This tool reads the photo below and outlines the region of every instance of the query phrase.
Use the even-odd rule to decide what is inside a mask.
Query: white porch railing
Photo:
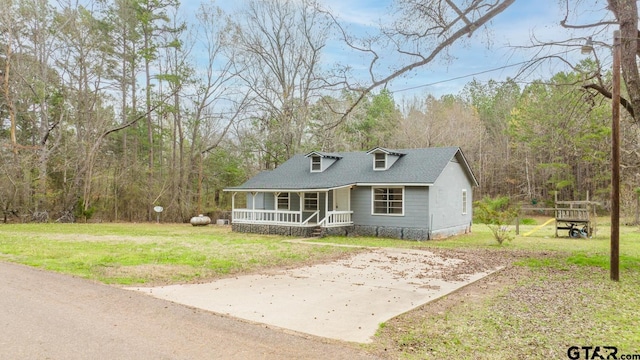
[[[309,225],[309,220],[319,217],[317,211],[302,221],[302,213],[298,211],[266,210],[238,209],[232,210],[232,218],[234,223],[244,223],[290,225],[305,226]],[[352,225],[352,211],[329,211],[324,219],[320,220],[317,225],[327,227]]]
[[[275,224],[300,224],[301,220],[301,213],[297,211],[254,210],[250,209],[233,209],[232,214],[233,222],[240,223],[252,223]]]
[[[318,211],[315,211],[314,213],[310,215],[307,219],[303,221],[302,225],[304,226],[308,225],[311,219],[315,217],[316,217],[316,221],[318,221],[317,219],[318,215]]]
[[[326,217],[322,221],[322,226],[328,227],[335,226],[343,226],[352,224],[352,217],[353,211],[329,211]]]

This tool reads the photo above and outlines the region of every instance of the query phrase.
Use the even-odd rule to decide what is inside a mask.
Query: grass
[[[632,227],[622,227],[620,239],[620,282],[609,281],[609,226],[601,220],[598,234],[590,239],[556,238],[553,224],[528,237],[517,236],[514,241],[500,247],[490,242],[482,225],[474,227],[474,234],[443,242],[427,242],[422,245],[431,248],[479,248],[491,251],[526,252],[526,256],[485,282],[480,282],[442,299],[395,318],[380,326],[376,341],[369,349],[390,358],[416,359],[435,358],[486,359],[535,359],[566,358],[569,346],[616,346],[619,354],[640,354],[640,313],[636,310],[640,299],[640,229]],[[521,234],[533,229],[536,225],[521,226]]]
[[[473,233],[448,239],[422,242],[360,237],[326,237],[317,241],[365,246],[437,249],[450,249],[494,256],[518,255],[512,265],[484,280],[381,324],[373,343],[363,347],[367,350],[387,358],[533,359],[566,358],[569,346],[617,346],[620,354],[640,354],[640,312],[636,310],[640,299],[640,228],[622,226],[620,233],[620,282],[609,281],[609,225],[605,219],[599,219],[597,235],[589,239],[556,238],[553,224],[540,228],[529,236],[516,236],[513,241],[499,246],[485,225],[474,225]],[[233,233],[225,226],[196,227],[180,224],[17,224],[0,226],[0,260],[15,262],[79,276],[111,284],[161,284],[196,281],[252,272],[273,267],[293,266],[329,260],[359,249],[327,246],[314,246],[284,242],[283,237]],[[529,221],[520,227],[520,234],[530,232],[545,221]]]
[[[153,284],[191,281],[216,278],[237,273],[256,271],[262,268],[293,265],[305,262],[321,261],[338,256],[353,249],[329,247],[313,247],[282,242],[282,237],[233,233],[226,227],[194,227],[182,224],[16,224],[0,226],[0,260],[10,261],[58,272],[71,274],[111,284],[129,285],[134,284]]]
[[[464,297],[445,311],[436,313],[421,309],[392,320],[379,333],[380,342],[375,344],[374,348],[384,347],[395,358],[418,359],[432,358],[489,359],[563,359],[570,346],[617,346],[621,353],[632,354],[639,353],[640,335],[637,325],[640,318],[637,309],[639,283],[636,272],[628,274],[634,277],[619,283],[607,281],[606,271],[593,269],[585,266],[572,266],[560,272],[553,268],[518,268],[519,282],[475,300]]]

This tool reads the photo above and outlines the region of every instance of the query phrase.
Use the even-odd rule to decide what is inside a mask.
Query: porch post
[[[256,220],[255,207],[255,196],[257,193],[255,192],[251,192],[252,196],[252,207],[251,220],[254,221]]]
[[[328,207],[329,203],[328,198],[329,200],[329,191],[328,189],[325,193],[325,215],[323,219],[327,219],[329,214],[329,209]],[[325,221],[324,225],[326,226],[327,224]]]
[[[279,195],[282,193],[278,192],[275,192],[274,195],[274,213],[275,219],[273,219],[277,222],[279,222],[278,211],[279,206],[278,205],[278,201]]]
[[[303,200],[304,193],[302,192],[298,192],[299,200],[299,223],[302,223],[303,219],[303,213],[304,207],[303,209],[304,203],[304,198]]]

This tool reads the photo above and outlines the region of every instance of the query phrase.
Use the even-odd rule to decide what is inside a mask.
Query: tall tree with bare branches
[[[364,39],[356,38],[340,25],[340,20],[332,16],[341,31],[342,38],[349,48],[369,57],[370,61],[368,65],[368,79],[354,83],[354,77],[349,65],[342,68],[343,84],[352,91],[357,91],[359,95],[348,109],[343,112],[344,116],[331,126],[336,126],[373,90],[403,76],[408,75],[446,55],[451,45],[472,37],[495,17],[512,5],[516,0],[476,0],[470,1],[448,0],[400,0],[395,2],[390,14],[389,21],[381,25],[381,31],[378,35]]]
[[[259,141],[253,144],[261,148],[262,167],[273,168],[296,153],[300,148],[305,130],[308,126],[310,115],[310,105],[321,96],[326,83],[320,64],[323,49],[326,45],[329,26],[329,21],[312,0],[296,1],[292,0],[280,1],[253,0],[238,14],[235,26],[235,41],[238,51],[235,55],[239,73],[249,91],[253,107],[253,116]]]

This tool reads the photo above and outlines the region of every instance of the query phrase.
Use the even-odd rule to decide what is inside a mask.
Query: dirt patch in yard
[[[475,282],[453,293],[424,305],[390,320],[379,330],[374,343],[369,349],[373,353],[384,358],[395,359],[411,354],[418,357],[422,354],[431,352],[435,359],[439,356],[434,353],[435,348],[432,344],[433,338],[426,336],[425,327],[442,322],[443,319],[465,307],[479,307],[497,294],[503,292],[505,288],[513,287],[522,276],[524,268],[516,267],[517,274],[511,265],[502,270]]]
[[[457,281],[464,280],[465,274],[472,274],[510,265],[515,261],[532,257],[546,256],[547,253],[530,252],[526,251],[506,250],[498,249],[494,250],[472,249],[448,249],[426,248],[425,249],[443,258],[452,259],[458,259],[463,261],[451,263],[440,276],[444,280]]]
[[[503,269],[454,292],[387,321],[379,330],[374,342],[369,349],[373,353],[386,359],[407,358],[515,359],[524,358],[537,359],[565,357],[568,347],[576,344],[607,343],[600,333],[603,325],[594,320],[592,315],[598,306],[594,295],[612,291],[606,288],[606,271],[600,268],[567,265],[559,253],[512,252],[473,250],[445,250],[450,256],[469,260],[459,266],[481,266],[485,263],[504,264]],[[557,265],[543,267],[516,265],[513,262],[526,258],[544,258]],[[451,276],[455,277],[458,270],[452,270]]]
[[[157,284],[164,284],[172,282],[180,282],[186,279],[192,279],[194,275],[194,268],[187,265],[175,265],[153,264],[141,264],[143,265],[122,266],[118,265],[112,266],[98,266],[93,269],[99,278],[108,279],[115,279],[124,278],[131,279],[134,283]],[[200,274],[203,276],[211,276],[214,274]]]

